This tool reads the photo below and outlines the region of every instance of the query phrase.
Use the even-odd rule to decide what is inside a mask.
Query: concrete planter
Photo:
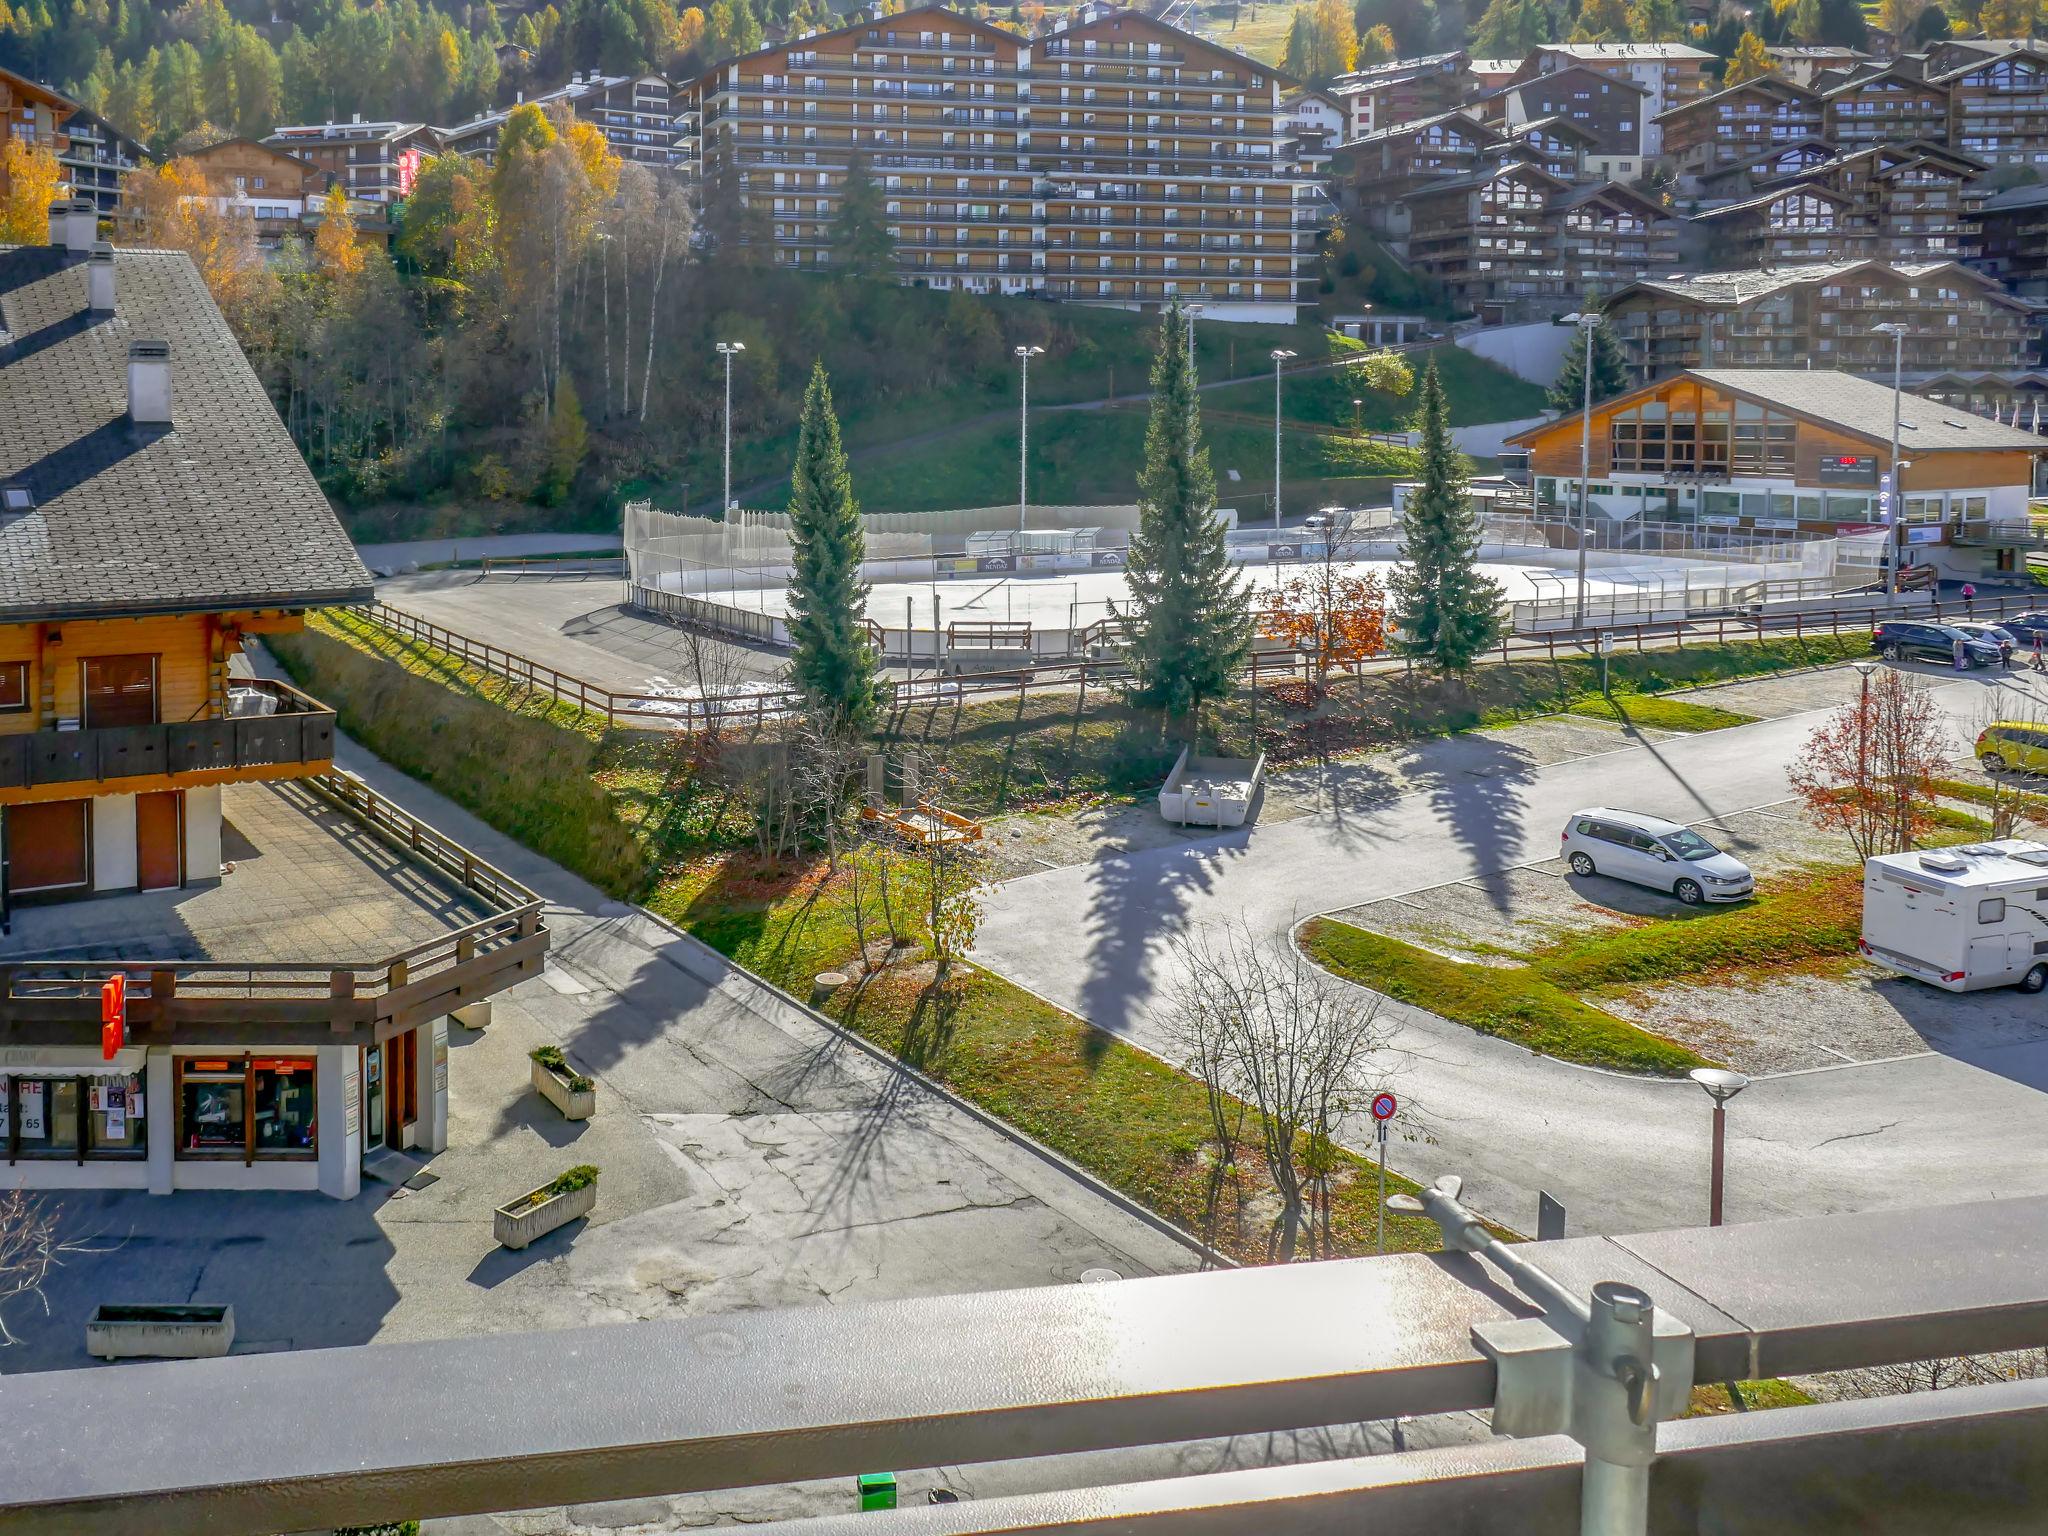
[[[492,1016],[492,1003],[488,1000],[456,1007],[450,1016],[456,1024],[473,1031],[481,1031],[490,1024]]]
[[[545,1185],[494,1210],[494,1236],[502,1247],[518,1250],[568,1222],[588,1214],[594,1207],[597,1194],[596,1182],[582,1188],[544,1199]]]
[[[557,1073],[536,1060],[530,1063],[532,1084],[535,1090],[557,1108],[567,1121],[581,1121],[589,1119],[594,1112],[595,1086],[579,1090],[572,1087],[570,1075]]]
[[[98,1359],[149,1358],[196,1359],[226,1356],[236,1333],[231,1305],[177,1304],[102,1304],[89,1318],[85,1329],[88,1354]]]

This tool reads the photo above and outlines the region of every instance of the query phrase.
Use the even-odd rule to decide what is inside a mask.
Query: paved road
[[[1101,1026],[1158,1051],[1166,1049],[1155,1011],[1172,970],[1166,937],[1191,925],[1238,918],[1274,934],[1310,915],[1549,858],[1565,817],[1590,803],[1627,804],[1694,822],[1787,798],[1786,767],[1821,716],[1814,712],[1539,767],[1507,737],[1463,737],[1333,769],[1333,809],[1290,821],[1022,877],[998,888],[976,947],[981,962]],[[1399,1009],[1392,1067],[1404,1099],[1434,1143],[1396,1143],[1391,1163],[1412,1175],[1465,1174],[1474,1201],[1503,1220],[1532,1230],[1539,1188],[1565,1200],[1575,1233],[1695,1224],[1704,1217],[1708,1119],[1706,1099],[1692,1084],[1648,1081],[1567,1066],[1410,1009]],[[1729,1220],[1741,1220],[2048,1191],[2048,1042],[1855,1065],[1759,1080],[1731,1109]],[[1996,681],[1941,684],[1939,696],[1962,730]]]

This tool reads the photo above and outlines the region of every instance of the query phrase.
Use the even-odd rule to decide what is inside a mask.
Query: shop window
[[[20,1076],[0,1080],[0,1140],[5,1143],[10,1161],[26,1158],[104,1159],[139,1158],[146,1155],[143,1091],[139,1074],[106,1073],[83,1076]]]
[[[237,1157],[244,1159],[304,1157],[316,1154],[315,1065],[311,1059],[179,1058],[177,1151],[180,1158]]]

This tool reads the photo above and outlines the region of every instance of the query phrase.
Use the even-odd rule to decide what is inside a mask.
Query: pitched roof
[[[1989,197],[1979,207],[1979,213],[2003,212],[2048,205],[2048,183],[2038,183],[2012,188]]]
[[[123,249],[115,252],[116,310],[99,316],[86,309],[86,261],[57,247],[0,247],[0,327],[12,335],[0,359],[0,484],[27,485],[35,505],[25,512],[0,511],[0,619],[308,606],[364,598],[371,579],[188,258],[180,252]],[[127,373],[130,344],[142,339],[169,343],[173,373],[173,423],[169,429],[138,427],[128,420]]]
[[[1625,43],[1561,43],[1540,46],[1535,52],[1559,54],[1587,61],[1639,61],[1672,60],[1713,61],[1716,55],[1682,44],[1629,42]]]
[[[1819,198],[1841,205],[1850,201],[1848,196],[1834,191],[1814,180],[1815,171],[1810,169],[1793,175],[1781,182],[1774,182],[1769,190],[1758,195],[1717,207],[1696,211],[1692,216],[1695,222],[1708,221],[1765,207],[1788,196],[1803,194]]]
[[[1832,282],[1862,271],[1915,283],[1944,274],[1969,283],[1993,302],[2024,311],[2028,303],[2009,294],[2000,283],[1958,262],[1895,263],[1873,258],[1860,259],[1736,271],[1676,275],[1639,280],[1620,290],[1607,301],[1609,306],[1636,289],[1719,308],[1734,308],[1789,288]]]
[[[59,109],[60,119],[68,111],[76,111],[80,104],[49,86],[32,80],[11,70],[0,68],[0,82],[4,82],[12,94],[42,101],[46,105]]]
[[[1464,109],[1455,109],[1425,117],[1406,120],[1365,134],[1349,142],[1354,145],[1413,137],[1435,126],[1457,122],[1483,141],[1498,141],[1502,135],[1483,121]]]
[[[1850,374],[1798,369],[1734,369],[1685,369],[1686,375],[1727,391],[1782,408],[1816,422],[1868,440],[1888,442],[1892,419],[1893,391],[1888,385]],[[1901,396],[1900,446],[1905,453],[1983,449],[2048,450],[2048,439],[1981,419],[1943,403],[1908,393]]]
[[[1658,114],[1653,121],[1664,122],[1703,108],[1711,107],[1733,97],[1757,91],[1774,92],[1787,98],[1802,99],[1813,104],[1817,111],[1821,99],[1818,93],[1787,80],[1772,76],[1759,76],[1722,89],[1696,97]]]

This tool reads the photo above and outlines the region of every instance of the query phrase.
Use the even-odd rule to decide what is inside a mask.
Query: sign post
[[[1376,1206],[1377,1220],[1376,1253],[1384,1254],[1384,1230],[1386,1199],[1386,1151],[1388,1122],[1396,1112],[1398,1106],[1395,1094],[1383,1091],[1374,1097],[1371,1106],[1377,1146],[1379,1170],[1379,1198]]]
[[[113,1061],[125,1044],[125,1018],[126,1000],[125,973],[117,973],[104,983],[101,989],[101,1040],[103,1059]]]

